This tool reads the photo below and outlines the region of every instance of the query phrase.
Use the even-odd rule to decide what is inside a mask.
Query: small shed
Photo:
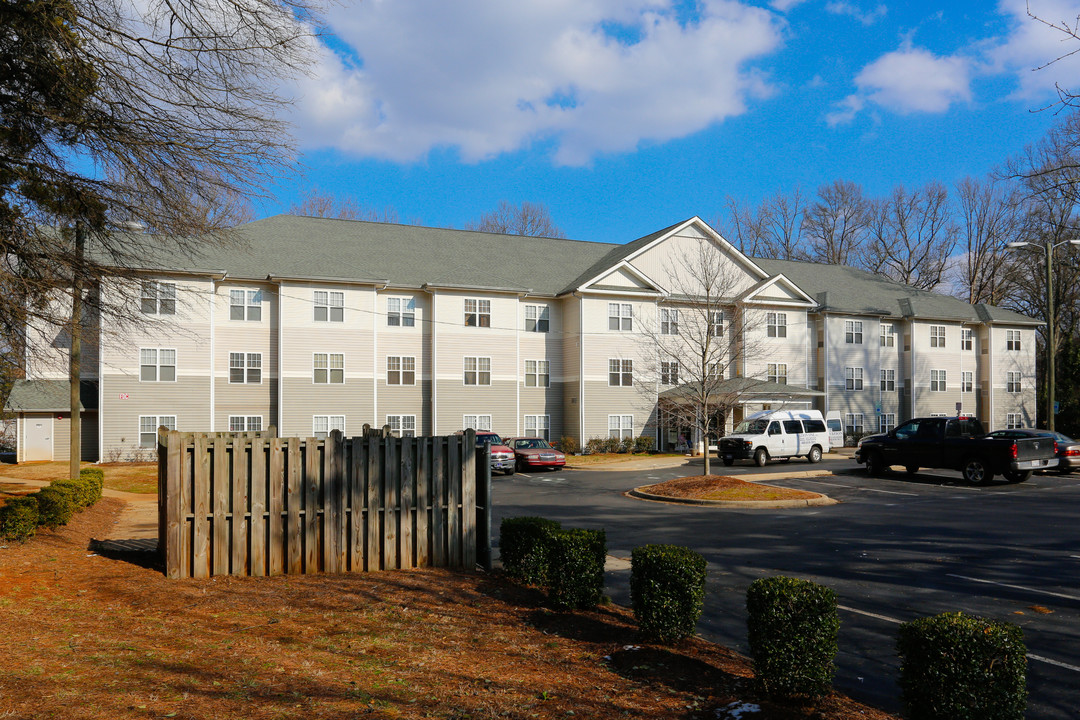
[[[66,379],[16,380],[7,399],[5,410],[16,415],[16,462],[45,461],[67,461],[70,456],[70,385]],[[82,380],[81,385],[81,461],[97,462],[99,458],[98,384],[96,380]]]

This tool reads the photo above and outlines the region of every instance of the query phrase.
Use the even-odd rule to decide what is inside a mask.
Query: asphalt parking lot
[[[633,547],[648,543],[674,543],[694,548],[710,562],[706,604],[699,633],[745,653],[745,590],[755,578],[780,574],[806,578],[833,588],[839,594],[842,620],[836,687],[858,699],[894,712],[900,710],[894,642],[898,622],[955,610],[1014,622],[1023,628],[1029,653],[1029,719],[1053,720],[1080,717],[1080,476],[1038,475],[1019,485],[967,486],[957,472],[933,471],[868,478],[852,460],[834,459],[812,466],[800,460],[758,468],[742,465],[712,470],[751,478],[762,473],[824,471],[834,475],[769,480],[776,484],[826,493],[841,503],[824,508],[737,510],[647,502],[622,495],[634,486],[702,472],[701,466],[526,473],[494,480],[495,534],[501,517],[538,514],[577,527],[605,528],[611,556],[628,558]],[[607,591],[616,602],[629,604],[629,570],[608,572]]]

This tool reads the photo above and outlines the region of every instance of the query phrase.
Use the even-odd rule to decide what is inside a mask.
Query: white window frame
[[[547,333],[550,329],[550,307],[547,305],[525,304],[525,332]]]
[[[678,360],[672,360],[670,361],[661,361],[661,376],[660,381],[662,385],[679,385],[679,380],[680,364]]]
[[[550,442],[550,415],[527,415],[524,415],[524,432],[526,437],[539,437]]]
[[[344,291],[313,290],[313,317],[315,322],[344,322]]]
[[[387,385],[394,385],[411,386],[415,385],[416,371],[416,361],[414,356],[386,356],[386,381]]]
[[[891,323],[882,323],[880,326],[880,347],[895,347],[895,339],[896,335],[895,330],[895,326]]]
[[[659,308],[660,322],[660,333],[663,335],[679,335],[679,310],[672,308]]]
[[[530,360],[528,359],[524,361],[524,383],[525,387],[536,388],[546,388],[550,387],[550,361],[546,360]]]
[[[633,308],[632,304],[626,303],[608,303],[608,330],[616,332],[633,332]]]
[[[415,414],[411,415],[401,414],[387,414],[385,425],[390,426],[391,432],[396,433],[398,437],[416,437],[416,418]]]
[[[709,312],[709,334],[713,337],[722,337],[724,334],[725,320],[725,314],[723,310],[714,310]]]
[[[1022,372],[1018,371],[1007,371],[1006,376],[1006,392],[1015,394],[1022,392]]]
[[[139,382],[176,383],[178,374],[178,354],[176,348],[139,348]],[[153,368],[153,378],[144,377],[144,369]],[[164,369],[167,375],[171,367],[172,379],[162,379],[162,373]],[[170,358],[172,362],[168,362]]]
[[[482,327],[487,328],[491,327],[491,300],[480,298],[465,298],[463,302],[464,304],[464,325],[467,327]]]
[[[864,389],[864,368],[860,367],[845,367],[845,389],[851,391],[859,391]]]
[[[1006,429],[1019,429],[1023,427],[1023,413],[1006,413]]]
[[[930,392],[945,392],[947,389],[947,371],[943,369],[931,369]]]
[[[965,393],[969,393],[973,392],[973,377],[974,375],[972,371],[961,371],[961,392]]]
[[[787,385],[787,363],[769,363],[767,366],[767,381]]]
[[[896,391],[895,369],[880,369],[880,390],[884,392],[892,392]]]
[[[176,415],[140,415],[138,418],[138,435],[140,448],[157,448],[157,428],[163,425],[170,430],[176,430]]]
[[[777,312],[769,312],[766,317],[767,323],[767,336],[774,338],[787,338],[787,313]]]
[[[156,281],[142,281],[140,295],[140,310],[143,314],[154,315],[176,315],[176,283]]]
[[[946,348],[946,327],[943,325],[930,325],[930,348]]]
[[[1006,351],[1021,351],[1021,331],[1017,330],[1006,330]]]
[[[395,297],[387,297],[387,326],[392,327],[415,327],[415,314],[416,302],[414,297],[393,296]]]
[[[845,434],[853,436],[865,434],[865,420],[864,413],[845,413]]]
[[[633,386],[633,359],[609,358],[609,387],[628,387]]]
[[[338,429],[345,435],[346,419],[346,415],[312,415],[312,425],[313,437],[320,438],[327,438],[333,430]]]
[[[465,356],[463,359],[463,385],[468,386],[489,386],[492,384],[491,377],[491,357],[479,356]]]
[[[634,424],[634,415],[629,415],[612,414],[608,416],[608,436],[622,439],[629,438],[633,438]]]
[[[961,328],[961,350],[965,351],[969,351],[973,350],[974,345],[973,341],[974,335],[972,328]]]
[[[261,431],[263,428],[263,416],[228,415],[229,432],[250,432]]]
[[[885,433],[896,427],[896,413],[883,413],[879,415],[879,428],[878,432]]]
[[[463,421],[462,425],[463,429],[467,429],[472,428],[477,431],[492,432],[492,414],[467,414],[463,416]]]
[[[259,289],[255,290],[234,288],[229,290],[230,320],[239,321],[262,322],[262,317],[263,290]]]
[[[262,384],[262,353],[251,353],[240,351],[229,351],[229,384],[245,384],[258,385]],[[241,379],[234,379],[234,370],[241,370]]]
[[[845,344],[863,344],[863,321],[851,320],[845,320]]]
[[[317,352],[312,354],[312,384],[345,384],[344,353]]]

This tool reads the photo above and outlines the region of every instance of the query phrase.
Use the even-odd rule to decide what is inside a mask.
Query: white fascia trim
[[[738,263],[743,264],[757,274],[762,279],[769,277],[769,273],[765,271],[697,216],[694,216],[657,239],[626,257],[623,261],[628,262],[660,243],[677,234],[691,225],[695,225],[707,236],[714,240],[726,251],[732,254]]]
[[[651,300],[660,297],[666,297],[666,294],[661,291],[645,291],[628,289],[624,291],[620,290],[605,290],[589,288],[578,291],[584,295],[609,296],[622,297],[626,296],[646,298]]]
[[[625,270],[647,285],[651,286],[655,291],[663,294],[667,294],[666,290],[658,283],[624,259],[618,263],[610,267],[580,286],[579,290],[583,291],[598,292],[612,292],[604,290],[592,290],[589,286],[610,275],[620,270]],[[643,290],[636,290],[636,292],[647,292]]]
[[[743,298],[747,303],[766,289],[775,285],[780,285],[796,293],[803,298],[803,301],[812,305],[817,306],[817,301],[811,297],[783,274],[778,274],[760,285],[756,288],[750,290]],[[787,302],[799,302],[797,301],[784,301]]]

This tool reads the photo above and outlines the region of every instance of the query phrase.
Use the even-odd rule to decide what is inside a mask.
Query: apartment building
[[[746,257],[696,217],[622,245],[282,215],[247,224],[239,230],[243,246],[209,247],[193,261],[167,256],[147,259],[139,282],[107,292],[124,293],[142,322],[96,319],[86,334],[90,361],[84,365],[83,457],[104,461],[150,454],[158,425],[189,431],[239,431],[276,427],[280,435],[322,436],[337,428],[350,436],[367,423],[410,435],[450,433],[467,427],[551,438],[648,435],[664,448],[689,429],[666,427],[657,411],[658,396],[678,383],[677,375],[659,371],[648,330],[677,331],[677,310],[695,299],[671,290],[688,286],[682,259],[703,251],[722,265],[728,285],[715,333],[734,335],[724,322],[746,323],[726,367],[732,381],[754,384],[725,419],[728,426],[745,412],[768,407],[799,406],[841,411],[852,433],[875,431],[921,413],[975,414],[992,428],[1034,424],[1035,321],[1013,312],[910,288],[852,268]],[[66,353],[62,333],[41,332],[42,341],[27,353],[28,374],[12,391],[7,407],[18,414],[19,460],[67,457]]]

